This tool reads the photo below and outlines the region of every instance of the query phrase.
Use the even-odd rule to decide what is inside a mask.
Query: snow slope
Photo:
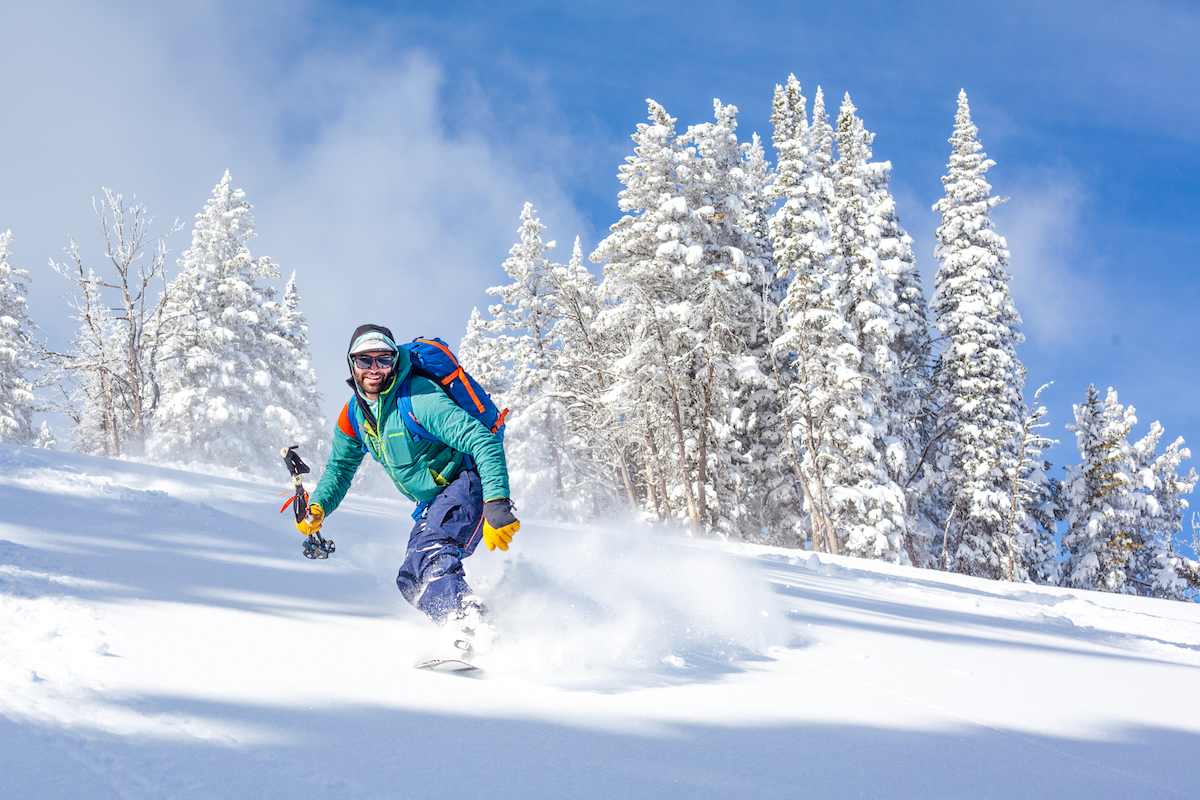
[[[410,523],[407,504],[353,498],[329,520],[339,552],[327,563],[304,560],[298,534],[277,510],[287,478],[272,486],[116,461],[0,445],[0,798],[333,798],[1130,797],[1195,797],[1200,747],[1200,609],[1195,605],[999,583],[875,563],[757,547],[676,540],[637,529],[567,529],[528,521],[508,554],[479,552],[468,561],[468,577],[492,604],[504,633],[480,680],[411,670],[410,665],[431,647],[432,627],[402,601],[392,582]]]

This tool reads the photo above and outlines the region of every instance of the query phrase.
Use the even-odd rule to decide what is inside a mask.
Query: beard
[[[377,394],[386,386],[391,373],[385,372],[380,374],[377,378],[373,378],[368,374],[364,373],[358,377],[358,382],[359,388],[368,393]]]

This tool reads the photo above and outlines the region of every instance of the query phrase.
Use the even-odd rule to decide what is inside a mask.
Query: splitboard
[[[482,673],[481,669],[465,661],[454,659],[434,659],[419,663],[413,666],[417,669],[424,669],[432,671],[441,672],[456,673],[466,675],[477,675]]]

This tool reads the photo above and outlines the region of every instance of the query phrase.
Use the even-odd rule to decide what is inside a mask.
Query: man
[[[489,550],[506,549],[520,526],[511,509],[505,456],[501,439],[457,405],[436,383],[414,373],[410,382],[412,411],[420,425],[440,441],[417,441],[407,429],[397,403],[398,391],[412,368],[407,350],[396,346],[390,330],[379,325],[362,325],[353,333],[348,354],[354,398],[342,409],[334,435],[332,450],[325,471],[310,497],[309,518],[296,525],[303,534],[315,532],[342,501],[366,451],[382,465],[402,493],[424,509],[410,535],[407,552],[396,581],[404,598],[440,625],[452,628],[456,647],[469,657],[475,637],[482,634],[486,609],[466,584],[461,560],[472,554],[481,539]]]

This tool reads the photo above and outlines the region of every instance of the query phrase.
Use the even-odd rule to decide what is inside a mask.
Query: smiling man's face
[[[352,355],[354,378],[357,384],[369,400],[375,400],[384,387],[386,381],[394,366],[394,361],[387,367],[381,366],[378,359],[395,358],[395,353],[388,350],[375,350]],[[371,359],[370,365],[364,368],[359,365],[367,359]]]

